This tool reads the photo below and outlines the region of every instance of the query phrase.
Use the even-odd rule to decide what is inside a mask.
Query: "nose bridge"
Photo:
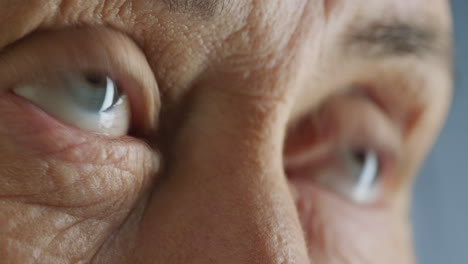
[[[159,237],[170,236],[170,241],[190,241],[194,256],[189,263],[205,263],[209,260],[218,263],[307,263],[307,254],[299,220],[283,173],[282,162],[282,132],[285,121],[284,111],[288,104],[276,98],[234,92],[236,89],[224,89],[223,84],[215,82],[204,85],[195,96],[191,113],[177,139],[173,152],[173,162],[170,166],[168,180],[154,196],[154,203],[150,206],[153,216],[150,224]],[[166,230],[174,227],[168,224],[177,222],[177,233],[168,234]],[[197,251],[206,252],[200,256]]]
[[[184,257],[179,257],[171,263],[266,263],[271,264],[308,263],[307,251],[301,226],[282,166],[282,145],[292,96],[300,83],[299,71],[305,60],[299,54],[305,44],[299,45],[299,38],[292,40],[287,39],[279,50],[268,49],[267,55],[257,56],[252,46],[240,56],[224,57],[217,68],[203,76],[197,84],[190,105],[190,109],[172,148],[167,181],[155,193],[149,207],[150,212],[146,222],[154,232],[157,241],[162,241],[165,236],[169,242],[160,246],[169,249],[184,246]],[[286,36],[296,36],[295,32]],[[167,231],[177,229],[175,233]]]

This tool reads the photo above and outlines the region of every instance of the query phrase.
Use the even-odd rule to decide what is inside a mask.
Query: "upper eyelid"
[[[25,78],[50,74],[59,71],[84,72],[97,72],[107,74],[117,82],[129,97],[134,120],[145,134],[157,128],[157,115],[161,106],[159,89],[153,73],[147,62],[146,57],[130,39],[120,33],[100,28],[80,28],[64,30],[36,33],[11,45],[0,53],[0,79],[2,83],[0,87],[1,94],[16,84],[22,82]]]
[[[360,58],[346,57],[334,57],[328,65],[339,65],[338,67],[332,68],[328,66],[324,66],[325,71],[319,79],[318,83],[328,87],[327,92],[322,96],[320,101],[334,94],[340,93],[349,89],[360,92],[381,108],[384,113],[399,126],[405,137],[409,135],[433,102],[434,96],[449,95],[450,91],[444,92],[441,88],[452,89],[451,81],[450,68],[445,68],[431,62],[424,63],[420,58],[408,57],[401,57],[384,60],[368,60]]]

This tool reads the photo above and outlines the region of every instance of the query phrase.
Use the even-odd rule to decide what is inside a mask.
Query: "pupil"
[[[114,105],[118,102],[120,96],[118,88],[114,82],[105,74],[93,73],[89,73],[85,75],[86,81],[94,88],[96,89],[96,94],[95,103],[98,107],[100,112],[105,112],[112,109]]]
[[[105,75],[94,73],[89,73],[85,75],[85,77],[86,81],[92,85],[98,88],[105,86],[106,86],[107,82],[107,78]]]
[[[363,166],[366,160],[367,151],[360,149],[362,150],[358,150],[354,151],[354,157],[356,161],[357,162],[362,166]]]
[[[354,158],[357,163],[358,163],[360,168],[361,168],[361,175],[359,175],[359,178],[362,178],[364,176],[362,174],[369,173],[369,171],[370,167],[374,167],[372,170],[373,177],[372,178],[368,178],[367,183],[372,185],[376,183],[378,179],[379,170],[380,170],[379,166],[378,159],[375,155],[377,155],[373,152],[368,150],[366,150],[361,149],[354,152]],[[369,182],[369,179],[373,179],[371,180]]]
[[[112,109],[120,99],[120,91],[116,84],[108,75],[94,72],[88,72],[78,76],[73,74],[65,76],[67,84],[66,84],[69,89],[70,94],[77,106],[86,111],[94,114],[103,113]]]

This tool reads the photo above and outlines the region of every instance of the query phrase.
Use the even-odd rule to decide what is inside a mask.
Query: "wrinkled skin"
[[[131,0],[88,1],[70,0],[1,0],[0,5],[0,254],[2,263],[320,263],[391,263],[408,264],[414,262],[408,216],[411,181],[442,125],[449,104],[451,91],[449,2],[441,0],[333,0],[255,0],[227,1],[210,13],[196,7],[192,10],[171,8],[163,1]],[[71,124],[63,124],[9,93],[8,89],[32,73],[41,73],[47,69],[85,69],[91,67],[111,71],[132,80],[128,93],[133,101],[132,115],[137,128],[129,136],[109,137],[77,129]],[[361,144],[374,144],[396,157],[385,174],[386,191],[382,191],[379,202],[365,205],[356,203],[302,175],[290,176],[285,168],[301,148],[336,142],[350,145]],[[437,43],[426,55],[405,54],[369,55],[357,45],[347,45],[345,35],[372,21],[384,23],[388,20],[419,23],[435,32]],[[319,120],[333,127],[331,134],[309,145],[306,131],[291,133],[294,122],[323,108],[329,115]],[[368,89],[373,96],[356,98],[345,91],[351,88]],[[68,57],[74,48],[75,58]]]

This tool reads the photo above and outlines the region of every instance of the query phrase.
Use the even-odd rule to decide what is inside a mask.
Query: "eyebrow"
[[[213,16],[218,13],[222,10],[225,2],[225,0],[162,0],[167,4],[171,10],[176,12],[187,13],[198,16],[205,17],[209,17]]]
[[[429,26],[423,26],[407,23],[398,22],[390,23],[371,23],[363,27],[353,30],[346,36],[343,44],[354,53],[374,58],[389,57],[394,57],[398,56],[402,57],[411,56],[421,57],[436,56],[445,60],[450,60],[450,37],[443,34],[436,29]]]

